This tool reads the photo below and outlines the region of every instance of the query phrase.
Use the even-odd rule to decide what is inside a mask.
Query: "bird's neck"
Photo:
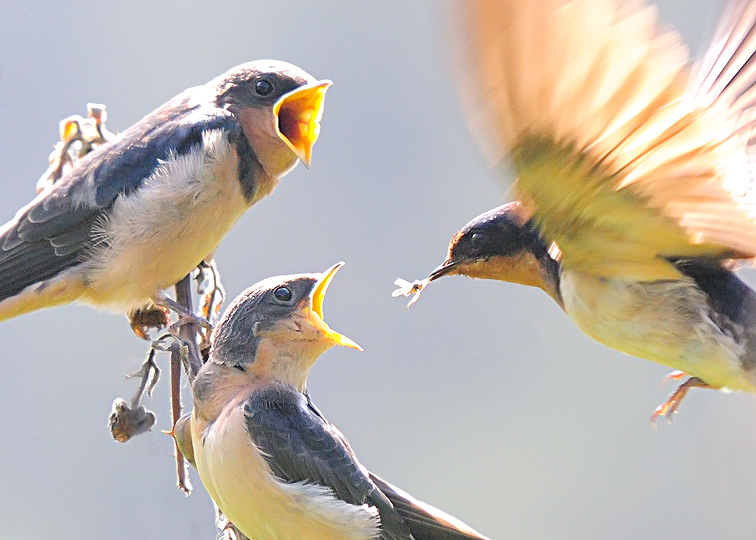
[[[280,177],[273,176],[261,169],[256,178],[255,183],[255,189],[249,202],[250,206],[251,205],[270,194],[275,188],[278,185]]]
[[[528,247],[526,262],[527,268],[527,274],[531,276],[532,281],[524,284],[540,287],[545,292],[564,309],[564,305],[560,290],[560,282],[561,264],[557,258],[558,249],[550,247],[540,234],[538,229],[533,221],[531,219],[523,225],[522,230],[526,238],[525,243]]]
[[[255,173],[255,191],[260,192],[266,188],[259,183],[277,181],[293,169],[299,161],[298,156],[288,148],[276,130],[275,125],[271,126],[270,117],[270,111],[264,109],[250,108],[236,109],[232,108],[231,110],[239,119],[245,136],[240,138],[246,139],[246,144],[240,140],[244,146],[240,148],[240,154],[245,153],[249,157],[254,156],[258,169]],[[254,140],[254,149],[249,142]]]
[[[560,290],[560,284],[561,264],[547,253],[539,258],[539,270],[542,282],[539,287],[543,290],[564,309],[564,304]]]
[[[195,414],[205,423],[211,423],[215,421],[225,406],[234,399],[238,399],[248,394],[251,388],[251,378],[245,371],[228,365],[212,361],[208,361],[202,368],[193,382],[192,387]]]
[[[216,419],[226,404],[233,400],[243,398],[255,388],[271,382],[277,382],[304,394],[306,390],[306,382],[312,365],[327,347],[317,344],[314,348],[304,342],[283,347],[272,340],[260,339],[252,362],[235,365],[210,360],[204,365],[195,379],[192,387],[196,411],[203,421],[210,423]]]
[[[238,170],[239,180],[243,190],[245,198],[250,206],[272,192],[277,185],[281,175],[278,176],[267,171],[261,162],[259,156],[250,145],[246,137],[239,134],[236,144],[238,145],[238,153],[239,159]],[[296,159],[291,166],[292,169],[296,163]]]
[[[521,255],[520,260],[517,264],[513,265],[517,270],[514,275],[510,275],[508,280],[524,285],[537,287],[541,289],[546,293],[564,309],[562,297],[560,291],[560,276],[561,266],[559,262],[546,253],[539,254],[531,252],[527,252]]]
[[[254,362],[246,369],[251,376],[268,378],[289,386],[298,391],[304,393],[306,386],[306,381],[311,368],[319,356],[333,345],[319,340],[294,339],[283,342],[275,339],[261,339],[258,344]]]

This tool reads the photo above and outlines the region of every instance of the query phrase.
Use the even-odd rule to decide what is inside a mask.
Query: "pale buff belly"
[[[737,390],[756,391],[756,381],[753,374],[745,373],[739,360],[745,349],[731,334],[719,328],[709,317],[705,295],[690,281],[675,281],[651,283],[637,283],[597,278],[588,274],[563,270],[560,285],[566,312],[585,333],[603,344],[631,355],[657,362],[701,378],[710,385]]]
[[[235,525],[249,537],[258,540],[364,540],[377,537],[377,523],[373,512],[369,512],[366,507],[355,507],[337,499],[321,486],[281,483],[273,477],[264,459],[252,444],[246,430],[241,405],[237,404],[225,408],[222,414],[204,433],[194,417],[192,432],[196,466],[205,487],[218,506]]]
[[[108,221],[101,226],[105,248],[95,248],[86,269],[87,287],[81,299],[92,303],[118,309],[128,308],[151,297],[158,291],[172,286],[215,250],[222,239],[248,207],[238,180],[237,161],[225,140],[215,141],[214,153],[216,157],[211,167],[202,156],[181,157],[163,165],[161,173],[148,180],[138,192],[126,197],[120,197],[114,204]]]

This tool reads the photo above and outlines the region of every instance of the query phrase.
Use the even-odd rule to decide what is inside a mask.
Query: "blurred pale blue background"
[[[343,430],[366,466],[417,496],[452,513],[493,538],[562,539],[753,538],[756,521],[756,396],[693,391],[673,425],[650,430],[647,417],[672,389],[659,386],[667,369],[611,351],[585,338],[542,292],[504,284],[449,278],[434,285],[411,311],[390,294],[394,277],[421,278],[443,259],[448,238],[469,218],[503,201],[503,189],[483,163],[467,134],[447,68],[442,3],[430,1],[331,2],[155,2],[101,3],[0,0],[0,221],[7,220],[32,197],[63,116],[84,112],[87,101],[107,103],[111,129],[120,131],[187,86],[199,84],[242,61],[269,56],[294,62],[318,77],[334,79],[311,171],[301,167],[284,179],[276,193],[243,218],[222,245],[217,258],[231,297],[257,280],[275,274],[321,270],[340,259],[348,262],[332,286],[325,306],[328,323],[365,346],[364,354],[345,349],[328,352],[315,367],[310,382],[311,394],[327,416]],[[101,538],[117,540],[142,538],[213,539],[212,507],[195,474],[195,493],[187,499],[175,488],[171,440],[157,430],[168,427],[167,377],[149,404],[159,415],[158,428],[124,445],[113,442],[105,424],[113,398],[130,395],[136,384],[122,377],[140,365],[146,345],[132,336],[123,317],[72,305],[32,314],[0,324],[0,539]],[[682,30],[695,52],[714,23],[716,8],[707,1],[665,0],[661,5],[662,17]]]

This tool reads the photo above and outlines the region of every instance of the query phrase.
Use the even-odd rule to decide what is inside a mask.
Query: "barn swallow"
[[[518,175],[513,185],[514,201],[475,218],[452,238],[446,261],[426,279],[411,284],[400,280],[398,294],[418,294],[429,282],[443,276],[457,274],[536,286],[547,292],[586,334],[615,349],[671,367],[691,376],[651,418],[671,418],[689,387],[705,387],[756,392],[756,294],[733,273],[734,262],[756,257],[756,207],[749,164],[756,116],[753,59],[756,48],[756,1],[732,1],[724,13],[708,53],[700,64],[692,65],[679,35],[658,23],[655,8],[638,3],[597,0],[522,2],[515,0],[478,0],[464,4],[464,28],[458,36],[459,68],[468,71],[462,91],[472,128],[494,165],[510,164]]]
[[[211,256],[228,230],[247,209],[274,190],[279,180],[301,161],[309,167],[313,145],[319,134],[324,96],[331,81],[318,81],[296,66],[281,61],[261,60],[238,65],[204,85],[187,89],[108,142],[102,144],[52,182],[42,182],[40,194],[0,229],[0,321],[35,310],[78,300],[99,307],[125,312],[150,302],[176,307],[163,292]]]
[[[193,383],[194,408],[190,416],[177,423],[173,433],[183,454],[197,469],[202,482],[220,509],[243,534],[257,540],[361,540],[374,539],[457,540],[486,538],[454,518],[410,496],[362,467],[342,432],[326,420],[312,402],[306,386],[308,374],[317,357],[336,344],[361,350],[355,342],[330,328],[323,320],[323,299],[330,282],[343,263],[338,263],[321,274],[304,274],[274,277],[260,282],[246,290],[230,306],[212,333],[209,358]]]

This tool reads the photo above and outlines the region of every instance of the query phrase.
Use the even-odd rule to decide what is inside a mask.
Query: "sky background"
[[[87,101],[107,103],[110,130],[122,130],[174,95],[249,59],[276,58],[293,62],[317,77],[333,79],[310,171],[301,166],[284,179],[275,193],[242,217],[216,254],[229,297],[270,275],[321,271],[341,259],[348,263],[332,284],[324,307],[329,325],[363,345],[364,353],[344,348],[326,353],[315,366],[308,384],[315,403],[344,432],[365,466],[423,500],[440,507],[493,538],[562,539],[752,538],[756,519],[756,396],[693,390],[672,425],[650,430],[648,416],[674,388],[659,385],[668,369],[615,352],[586,338],[542,291],[501,283],[448,278],[434,284],[411,310],[390,295],[394,278],[421,279],[443,259],[449,238],[472,217],[505,201],[503,184],[487,168],[467,132],[448,64],[445,3],[433,1],[217,1],[201,4],[173,0],[91,3],[0,0],[0,223],[31,199],[64,116],[84,113]],[[195,491],[188,499],[175,488],[172,440],[159,432],[170,427],[166,375],[148,404],[159,416],[156,428],[124,445],[112,440],[106,424],[113,398],[131,396],[137,383],[123,378],[141,364],[147,345],[133,336],[123,315],[100,313],[88,307],[68,306],[37,312],[0,324],[0,539],[165,538],[208,540],[214,538],[212,505],[194,472]],[[660,2],[663,19],[681,30],[695,54],[714,25],[717,9],[711,1],[667,0]],[[754,284],[753,270],[743,276]]]

